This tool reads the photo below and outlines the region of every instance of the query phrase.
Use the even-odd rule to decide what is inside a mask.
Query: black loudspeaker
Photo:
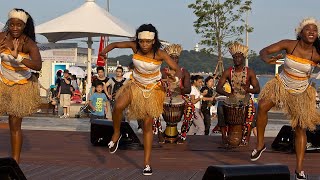
[[[267,165],[225,165],[209,166],[206,171],[203,177],[203,180],[258,180],[290,180],[290,172],[287,166],[278,164],[269,164]]]
[[[314,148],[320,149],[320,125],[319,125],[315,128],[317,129],[313,132],[307,131],[307,140],[313,147]]]
[[[279,151],[292,152],[294,151],[294,132],[291,126],[285,125],[284,125],[280,130],[278,134],[274,140],[271,146],[273,150]]]
[[[9,157],[7,158],[0,158],[0,179],[3,180],[27,180],[20,168],[19,166],[13,158],[9,158]]]
[[[291,126],[287,125],[284,125],[280,130],[278,134],[274,140],[271,146],[273,150],[280,151],[289,152],[293,152],[295,151],[294,144],[294,131]],[[308,142],[306,150],[308,152],[312,152],[316,151],[316,152],[320,151],[320,126],[317,126],[315,131],[313,132],[308,131],[306,132],[307,138],[307,142]]]
[[[90,135],[90,139],[91,143],[95,146],[107,146],[110,141],[114,131],[113,130],[113,123],[111,120],[105,119],[91,119]],[[126,122],[122,121],[120,129],[122,136],[121,140],[119,142],[119,149],[143,149],[143,146],[135,133],[132,129],[128,122]]]

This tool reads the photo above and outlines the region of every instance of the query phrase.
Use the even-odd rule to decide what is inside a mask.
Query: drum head
[[[234,96],[230,97],[227,97],[224,101],[225,105],[230,106],[247,106],[249,103],[250,97],[248,100],[247,96],[244,98],[238,98]]]
[[[172,100],[171,97],[166,97],[164,103],[165,104],[170,104],[175,105],[184,104],[184,101],[181,96],[175,96],[177,97],[172,97]]]

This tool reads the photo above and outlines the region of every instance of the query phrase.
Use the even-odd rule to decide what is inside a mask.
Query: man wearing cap
[[[248,47],[236,42],[229,46],[229,51],[233,58],[234,66],[224,71],[217,85],[216,90],[219,94],[229,97],[225,101],[225,103],[230,104],[237,104],[241,103],[248,104],[250,97],[249,93],[253,94],[257,94],[260,92],[260,88],[259,83],[253,70],[243,64],[248,54]],[[222,142],[226,145],[228,144],[227,140],[226,131],[226,127],[225,116],[228,116],[223,111],[222,103],[219,103],[218,108],[218,123],[221,129],[222,137]],[[227,81],[231,86],[231,92],[226,92],[223,87]],[[249,88],[251,84],[252,88]]]
[[[59,117],[61,118],[68,118],[70,113],[70,109],[71,95],[72,93],[70,88],[71,82],[71,80],[69,76],[69,72],[66,68],[63,73],[63,78],[61,81],[61,82],[58,94],[58,98],[60,98],[60,106],[63,107],[63,115]]]

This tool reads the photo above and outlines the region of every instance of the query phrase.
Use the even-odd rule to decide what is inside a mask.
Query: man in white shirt
[[[134,65],[133,62],[131,62],[128,67],[129,71],[124,74],[123,77],[127,79],[128,80],[129,80],[134,69]]]
[[[205,127],[203,119],[203,115],[201,111],[201,102],[204,97],[202,96],[206,95],[207,91],[205,91],[202,93],[201,94],[200,89],[203,85],[203,77],[199,75],[194,75],[196,76],[192,76],[191,79],[192,83],[190,97],[191,95],[191,101],[194,105],[195,106],[195,110],[194,114],[193,123],[190,127],[189,132],[188,131],[187,135],[204,135],[205,131]]]

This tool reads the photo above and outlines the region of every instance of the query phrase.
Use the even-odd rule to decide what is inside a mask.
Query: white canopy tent
[[[98,6],[95,2],[95,0],[87,0],[84,4],[78,8],[70,12],[59,17],[39,25],[35,29],[37,34],[43,35],[47,38],[49,42],[55,42],[63,40],[78,38],[88,38],[87,42],[88,46],[88,53],[87,70],[88,74],[87,78],[86,95],[89,91],[89,87],[91,83],[91,67],[92,43],[92,37],[106,36],[123,37],[135,37],[135,30],[127,25],[123,23],[118,19],[113,16],[104,9]]]

